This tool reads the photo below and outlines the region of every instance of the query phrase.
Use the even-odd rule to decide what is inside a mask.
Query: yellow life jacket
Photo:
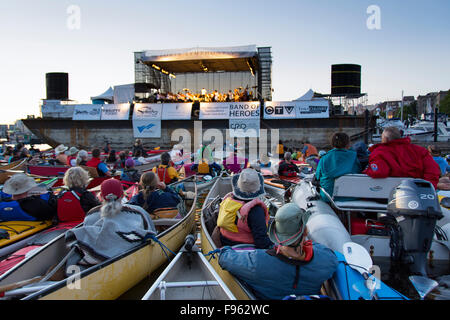
[[[210,172],[209,166],[207,162],[203,161],[198,164],[198,173],[201,174],[209,174]]]

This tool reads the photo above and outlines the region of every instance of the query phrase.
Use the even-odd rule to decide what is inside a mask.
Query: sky
[[[273,59],[272,72],[273,101],[284,101],[296,99],[310,89],[323,93],[331,93],[331,64],[348,63],[360,64],[362,68],[361,90],[368,94],[368,103],[373,104],[387,100],[400,100],[402,94],[416,96],[430,92],[450,89],[450,0],[281,0],[277,1],[257,0],[77,0],[0,0],[0,107],[3,112],[0,123],[12,123],[31,114],[39,115],[39,103],[46,96],[45,74],[49,72],[69,72],[69,98],[82,103],[90,103],[90,97],[102,94],[108,87],[134,82],[133,51],[198,47],[219,47],[244,45],[271,46]],[[379,11],[367,10],[374,4]]]

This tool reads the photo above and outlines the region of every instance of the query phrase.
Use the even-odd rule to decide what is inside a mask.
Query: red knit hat
[[[101,185],[101,195],[103,199],[108,199],[108,195],[112,194],[116,196],[117,198],[118,199],[122,197],[124,193],[124,191],[121,183],[118,179],[110,178],[112,179],[105,180]]]

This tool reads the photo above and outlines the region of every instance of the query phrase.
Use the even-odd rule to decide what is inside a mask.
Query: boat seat
[[[154,225],[157,226],[172,226],[179,222],[182,219],[168,218],[160,218],[162,219],[153,220]]]
[[[337,209],[343,211],[360,211],[383,212],[387,212],[387,204],[391,191],[401,183],[405,179],[412,179],[414,178],[392,177],[379,179],[375,179],[363,174],[347,174],[336,179],[332,196],[329,195],[322,189],[329,199],[332,205]],[[357,198],[354,200],[344,201],[340,201],[339,198]]]

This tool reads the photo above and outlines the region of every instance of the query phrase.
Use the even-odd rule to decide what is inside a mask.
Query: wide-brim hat
[[[34,179],[22,173],[18,173],[16,174],[15,174],[5,182],[3,189],[3,192],[12,195],[17,195],[22,194],[29,191],[34,188],[38,187]]]
[[[79,152],[79,151],[80,150],[75,147],[71,147],[68,152],[69,155],[73,155]]]
[[[240,174],[234,175],[232,177],[232,187],[234,196],[242,200],[251,200],[255,198],[265,194],[264,185],[264,177],[255,170],[251,168],[243,169]]]
[[[269,226],[268,235],[272,242],[278,245],[288,246],[294,243],[304,235],[306,224],[310,216],[310,212],[303,209],[294,203],[289,203],[282,206],[276,213],[273,223]]]
[[[57,154],[65,152],[68,148],[68,147],[63,144],[59,145],[55,148],[55,153]]]
[[[265,154],[261,155],[261,157],[260,162],[265,165],[267,165],[270,161],[269,157]]]

